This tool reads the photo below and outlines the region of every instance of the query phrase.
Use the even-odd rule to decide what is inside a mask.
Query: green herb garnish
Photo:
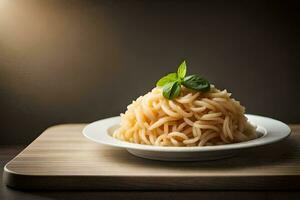
[[[180,95],[181,85],[185,86],[187,88],[198,91],[206,92],[210,90],[210,83],[205,79],[195,74],[194,75],[190,75],[186,77],[187,66],[186,65],[186,61],[183,61],[178,68],[177,73],[170,73],[167,75],[161,78],[156,84],[156,86],[164,88],[163,89],[163,96],[168,99],[173,99]]]

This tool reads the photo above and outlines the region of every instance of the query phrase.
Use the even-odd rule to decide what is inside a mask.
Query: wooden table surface
[[[7,187],[3,184],[2,177],[2,170],[0,170],[0,199],[3,200],[19,200],[33,200],[66,199],[78,200],[85,199],[96,199],[98,200],[107,199],[111,200],[116,199],[129,199],[127,200],[142,199],[146,200],[153,199],[158,199],[162,200],[167,199],[175,199],[184,200],[188,199],[195,198],[203,200],[217,200],[215,199],[229,200],[235,198],[235,199],[252,200],[282,200],[287,199],[292,200],[296,200],[300,199],[300,192],[296,191],[221,191],[223,190],[215,191],[154,191],[104,191],[106,190],[98,191],[25,191],[15,190]],[[3,168],[5,164],[20,152],[26,146],[14,146],[0,145],[0,167]]]
[[[121,197],[125,199],[144,198],[148,199],[157,198],[167,199],[172,198],[181,199],[185,199],[189,197],[207,199],[230,199],[233,197],[237,198],[252,199],[300,199],[300,192],[296,191],[229,191],[224,191],[220,190],[214,191],[139,191],[109,191],[105,190],[99,191],[87,191],[81,192],[77,191],[56,191],[52,192],[42,191],[17,191],[6,187],[1,180],[2,184],[0,190],[0,199],[62,199],[68,198],[81,199],[88,196],[91,199],[95,198],[96,199],[103,198],[118,199]],[[272,164],[275,168],[279,168],[283,167],[288,175],[299,172],[299,168],[294,168],[290,162],[299,156],[299,151],[295,151],[295,144],[292,139],[296,136],[300,136],[300,125],[291,125],[293,133],[290,139],[281,144],[274,150],[272,154],[269,154],[270,158],[262,159],[260,155],[257,155],[256,165],[252,167],[262,170],[268,170]],[[2,167],[19,152],[22,150],[23,146],[0,146],[0,153],[1,165]],[[232,160],[228,163],[234,168],[236,168],[237,161]],[[248,168],[242,161],[238,166],[242,168]],[[130,156],[126,151],[123,155],[127,159],[125,155]],[[269,171],[269,173],[274,175],[275,171]],[[131,157],[131,159],[141,159],[139,158]],[[156,161],[145,161],[148,162],[158,162]],[[205,165],[209,168],[209,163]],[[219,162],[226,162],[225,161],[217,161]],[[174,164],[170,164],[171,167]]]

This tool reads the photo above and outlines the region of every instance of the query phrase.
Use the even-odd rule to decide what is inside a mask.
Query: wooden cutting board
[[[50,127],[18,155],[5,166],[4,173],[4,181],[8,186],[21,189],[78,189],[87,190],[96,189],[119,190],[256,190],[265,189],[269,190],[286,189],[300,189],[300,125],[290,125],[293,132],[289,138],[282,142],[268,146],[244,150],[235,157],[221,160],[196,162],[167,162],[148,160],[131,155],[124,149],[115,148],[95,143],[85,138],[81,132],[85,124],[67,124]]]

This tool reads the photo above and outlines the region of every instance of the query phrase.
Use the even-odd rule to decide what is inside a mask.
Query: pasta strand
[[[157,87],[145,95],[138,98],[129,105],[126,112],[121,114],[121,123],[119,128],[114,131],[113,137],[129,142],[140,144],[162,146],[184,146],[188,147],[195,146],[202,146],[221,145],[231,143],[242,142],[256,138],[256,127],[250,124],[244,114],[245,108],[237,101],[225,90],[220,91],[212,85],[210,91],[206,92],[197,92],[189,90],[182,86],[181,95],[173,100],[166,100],[162,94],[162,88]]]

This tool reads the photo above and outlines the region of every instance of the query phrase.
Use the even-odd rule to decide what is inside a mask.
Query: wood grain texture
[[[6,166],[4,172],[4,180],[7,185],[15,188],[30,189],[36,188],[45,189],[105,189],[112,190],[116,189],[127,190],[246,190],[300,189],[300,125],[291,125],[292,133],[288,139],[276,144],[241,151],[238,156],[228,159],[205,162],[165,162],[148,160],[132,156],[125,150],[106,146],[89,141],[81,133],[84,124],[70,124],[54,126],[48,129],[11,161]]]
[[[62,190],[54,191],[42,191],[38,190],[22,191],[15,190],[5,186],[1,179],[2,177],[2,171],[0,171],[0,199],[11,199],[34,200],[65,199],[80,200],[86,198],[90,200],[108,199],[111,200],[117,199],[128,200],[139,199],[148,200],[152,199],[169,200],[169,199],[184,200],[194,198],[205,200],[213,200],[217,199],[228,200],[236,199],[251,200],[255,199],[256,200],[296,200],[300,199],[300,192],[298,191],[235,191],[154,191],[101,191],[60,191]],[[3,168],[5,164],[24,148],[24,146],[14,145],[0,145],[0,167]]]

